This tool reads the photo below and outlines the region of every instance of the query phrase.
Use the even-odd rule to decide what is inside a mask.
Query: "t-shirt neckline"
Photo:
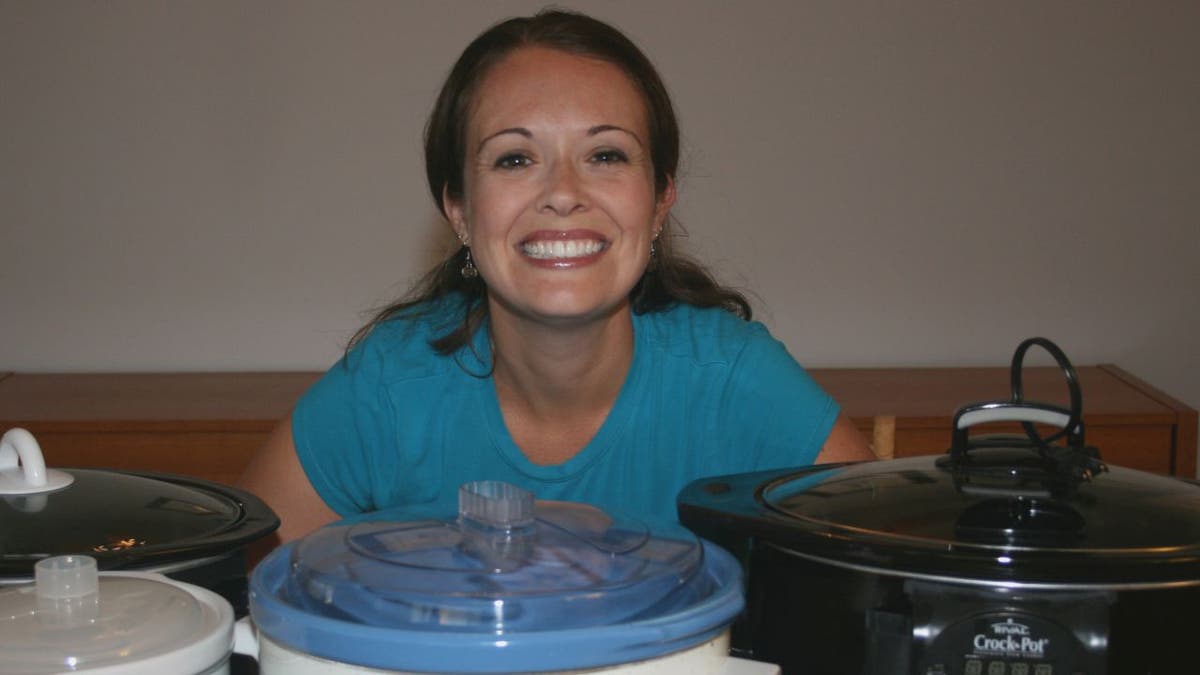
[[[631,319],[634,333],[632,358],[625,380],[611,409],[593,438],[575,455],[562,464],[540,465],[534,463],[524,454],[511,437],[501,411],[493,377],[490,373],[491,363],[491,349],[487,319],[483,322],[473,338],[474,348],[486,361],[490,374],[484,378],[477,378],[477,390],[492,444],[499,457],[516,471],[533,479],[545,481],[559,481],[568,480],[586,469],[615,448],[631,422],[636,405],[636,392],[642,391],[640,384],[647,369],[644,363],[646,350],[639,345],[639,316],[631,312]]]

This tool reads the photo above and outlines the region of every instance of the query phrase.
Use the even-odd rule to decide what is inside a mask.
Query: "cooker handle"
[[[981,403],[965,406],[956,412],[953,421],[953,433],[950,453],[955,463],[965,461],[967,452],[971,448],[969,432],[972,426],[996,422],[1019,422],[1023,424],[1041,423],[1063,428],[1070,423],[1072,417],[1068,411],[1053,405],[1034,402],[1010,402]],[[1073,445],[1081,444],[1083,435],[1083,422],[1078,422],[1075,428],[1067,431]]]
[[[1052,341],[1041,337],[1034,337],[1023,340],[1014,353],[1010,369],[1011,401],[1015,403],[1025,403],[1022,378],[1024,356],[1032,346],[1041,347],[1053,357],[1062,372],[1069,392],[1070,406],[1067,411],[1070,419],[1067,423],[1059,425],[1061,431],[1044,438],[1038,436],[1032,425],[1026,421],[1021,424],[1030,439],[1039,439],[1039,444],[1043,445],[1067,435],[1072,446],[1083,446],[1082,431],[1080,426],[1078,435],[1074,434],[1082,415],[1082,394],[1077,374],[1066,353]]]
[[[1027,433],[1034,441],[1034,448],[1060,473],[1065,473],[1083,480],[1089,480],[1096,474],[1107,470],[1095,449],[1086,447],[1083,442],[1084,426],[1077,416],[1059,407],[1043,403],[1031,402],[991,402],[965,406],[956,412],[953,423],[953,435],[949,463],[956,467],[966,467],[968,451],[973,447],[969,435],[970,428],[977,425],[994,422],[1018,422],[1027,427]],[[1062,428],[1068,439],[1067,447],[1050,446],[1028,429],[1036,422]]]
[[[47,492],[65,487],[74,481],[74,477],[68,473],[47,468],[40,446],[32,434],[23,428],[12,428],[0,438],[0,494],[17,495]]]
[[[1063,429],[1070,423],[1071,417],[1069,412],[1058,407],[1045,404],[1028,402],[991,402],[964,407],[956,413],[954,421],[955,433],[964,433],[972,426],[994,422],[1025,422],[1049,424]],[[1082,422],[1076,427],[1081,430]]]

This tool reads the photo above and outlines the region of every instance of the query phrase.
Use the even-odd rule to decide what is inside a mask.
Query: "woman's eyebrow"
[[[645,147],[639,136],[631,130],[616,125],[604,124],[591,127],[587,132],[590,137],[606,131],[618,131],[623,132],[631,136],[639,145]]]
[[[522,127],[511,127],[503,129],[491,134],[480,141],[477,148],[477,153],[482,152],[483,147],[490,141],[500,136],[508,134],[516,134],[526,138],[533,138],[532,132],[526,128]],[[644,144],[639,136],[634,132],[626,128],[617,125],[605,124],[590,127],[587,132],[587,136],[592,136],[609,131],[617,131],[622,132],[632,137],[640,146],[644,147]]]
[[[483,147],[491,140],[497,137],[508,134],[517,134],[526,138],[532,138],[532,134],[528,129],[521,127],[510,127],[496,132],[482,139],[479,143],[477,149],[477,153],[482,151]]]

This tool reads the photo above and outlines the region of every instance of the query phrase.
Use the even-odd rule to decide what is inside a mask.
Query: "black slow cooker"
[[[172,474],[91,469],[47,469],[35,439],[22,429],[7,431],[0,443],[0,585],[33,581],[35,563],[50,557],[75,554],[93,556],[100,571],[125,570],[158,572],[217,592],[231,602],[239,613],[247,611],[245,546],[276,530],[280,520],[260,499],[240,489],[197,478]]]
[[[678,496],[681,522],[731,551],[742,561],[748,582],[747,612],[734,628],[733,647],[742,655],[781,664],[785,673],[867,675],[1124,675],[1200,672],[1200,657],[1195,646],[1200,626],[1200,484],[1102,464],[1097,451],[1084,443],[1080,393],[1071,364],[1054,344],[1036,337],[1021,344],[1013,360],[1013,400],[969,405],[956,413],[950,451],[942,456],[820,466],[709,478],[687,486]],[[1063,368],[1071,394],[1070,409],[1022,400],[1019,366],[1026,350],[1035,344],[1050,350]],[[971,434],[972,426],[995,421],[1021,421],[1025,434],[1018,436]],[[1043,437],[1047,424],[1061,430]]]

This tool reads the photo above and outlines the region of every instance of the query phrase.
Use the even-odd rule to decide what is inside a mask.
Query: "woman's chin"
[[[497,320],[496,311],[529,322],[543,325],[549,328],[563,328],[582,327],[595,323],[602,322],[629,310],[628,296],[623,296],[616,300],[591,297],[585,298],[572,295],[565,295],[517,305],[491,297],[493,320]]]

